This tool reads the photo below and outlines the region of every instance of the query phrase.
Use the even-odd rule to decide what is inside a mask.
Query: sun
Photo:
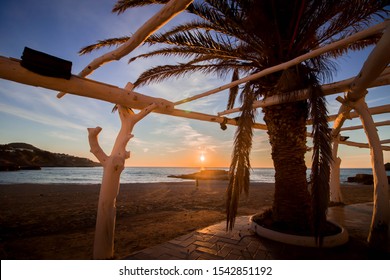
[[[200,157],[200,161],[203,162],[205,161],[205,156],[202,154]]]

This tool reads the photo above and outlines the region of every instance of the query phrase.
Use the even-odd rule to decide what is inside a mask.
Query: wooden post
[[[333,145],[332,156],[333,160],[331,164],[330,185],[330,201],[336,203],[342,203],[343,201],[340,186],[340,172],[341,158],[337,157],[339,141],[340,141],[340,135],[339,135],[333,138]]]
[[[388,230],[390,218],[390,212],[388,188],[388,181],[384,165],[383,154],[379,137],[375,125],[364,98],[362,98],[353,103],[353,108],[359,113],[370,147],[371,160],[373,172],[374,186],[374,204],[373,213],[370,230],[368,238],[368,241],[371,246],[375,248],[386,248],[386,243],[389,242],[388,237]]]
[[[89,142],[91,151],[103,166],[103,175],[99,198],[96,226],[93,255],[93,259],[108,259],[113,257],[114,253],[114,237],[116,214],[116,198],[118,194],[120,185],[120,175],[124,168],[125,160],[130,157],[130,152],[126,151],[126,146],[128,142],[133,136],[131,133],[135,124],[152,111],[157,105],[153,103],[141,111],[137,114],[122,105],[118,105],[118,110],[121,122],[121,128],[119,132],[110,156],[106,155],[98,143],[98,135],[103,129],[99,127],[93,128],[88,128],[89,136]]]

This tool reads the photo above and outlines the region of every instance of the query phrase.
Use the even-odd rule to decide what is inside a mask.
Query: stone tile
[[[202,254],[202,252],[199,252],[195,250],[196,251],[191,252],[189,256],[188,257],[189,260],[195,260],[199,259],[199,258]]]
[[[189,238],[187,239],[182,241],[178,240],[175,239],[168,242],[168,243],[181,246],[185,248],[189,246],[198,240],[194,238]]]
[[[133,254],[127,257],[127,259],[227,259],[285,259],[294,258],[295,254],[289,255],[297,251],[291,251],[286,245],[259,237],[250,230],[249,220],[249,216],[237,218],[234,231],[226,231],[226,223],[222,222],[194,232],[174,239],[168,242]],[[365,239],[367,235],[371,221],[372,209],[372,203],[368,203],[339,207],[333,207],[328,210],[328,218],[344,225],[350,233],[354,234],[355,238],[361,236]],[[304,250],[295,256],[306,256]]]
[[[257,250],[255,254],[253,254],[253,259],[258,260],[264,260],[268,259],[269,255],[268,251],[262,250]]]
[[[222,257],[225,258],[230,252],[231,254],[232,249],[226,246],[221,247],[219,250],[218,248],[217,255]]]
[[[262,248],[262,247],[261,243],[257,240],[253,241],[252,241],[246,246],[246,250],[252,254],[253,255],[255,255],[257,251],[261,250]]]
[[[230,253],[223,259],[228,260],[240,260],[242,259],[241,255],[233,254],[234,253]]]
[[[231,239],[224,237],[222,237],[218,239],[218,243],[222,243],[233,244],[238,244],[239,242],[239,240]]]
[[[169,254],[164,254],[160,256],[159,259],[160,260],[176,260],[179,259],[174,256]]]
[[[205,247],[197,247],[195,251],[201,252],[213,255],[217,255],[217,251],[214,249],[209,248]]]
[[[207,242],[201,241],[198,241],[194,242],[194,245],[201,246],[201,247],[205,247],[213,249],[217,248],[216,247],[216,243]]]
[[[131,260],[149,260],[153,259],[151,255],[143,252],[139,252],[141,253],[136,253],[129,256],[124,259]]]

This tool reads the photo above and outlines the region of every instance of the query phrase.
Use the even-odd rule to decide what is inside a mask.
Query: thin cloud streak
[[[51,116],[40,113],[37,113],[20,108],[13,106],[8,104],[0,103],[0,112],[1,112],[34,122],[40,123],[48,126],[52,126],[56,127],[60,126],[78,130],[85,130],[85,127],[76,124],[71,122],[65,121],[64,119],[55,117],[51,115]]]

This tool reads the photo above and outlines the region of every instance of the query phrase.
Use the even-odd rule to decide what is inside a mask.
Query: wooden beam
[[[388,104],[384,105],[375,107],[369,108],[369,112],[373,115],[385,113],[390,113],[390,104]],[[355,118],[359,117],[358,113],[354,111],[353,111],[349,113],[348,118],[349,119]],[[332,115],[328,116],[328,120],[329,122],[334,121],[336,120],[339,115],[340,114],[334,114],[336,115]],[[312,120],[311,119],[307,121],[307,124],[312,124]]]
[[[357,33],[347,38],[337,41],[325,46],[319,48],[308,53],[286,62],[270,67],[259,72],[248,76],[227,84],[200,94],[180,100],[173,104],[177,105],[185,103],[214,94],[221,91],[238,85],[249,81],[254,80],[273,73],[287,69],[300,63],[306,60],[327,52],[338,48],[351,43],[369,36],[383,31],[388,25],[390,21],[385,21],[381,23],[371,27],[367,29]]]
[[[131,84],[124,89],[119,87],[72,75],[69,80],[44,76],[32,72],[22,67],[19,60],[6,58],[0,56],[0,78],[28,85],[42,87],[53,90],[67,92],[75,95],[102,100],[115,104],[119,104],[125,106],[135,109],[141,110],[154,102],[158,107],[153,112],[191,119],[219,123],[226,122],[226,124],[237,125],[237,120],[185,110],[175,109],[173,103],[167,100],[160,98],[156,98],[144,95],[131,90]],[[267,128],[265,124],[256,123],[253,128],[266,130]]]
[[[194,0],[172,0],[163,6],[163,8],[147,21],[134,33],[128,41],[116,49],[101,56],[95,59],[82,70],[79,74],[80,77],[85,77],[104,64],[115,60],[119,60],[123,57],[128,54],[140,45],[152,34],[158,30],[178,14],[187,8],[188,6]],[[60,98],[66,93],[61,92],[56,96]]]
[[[154,111],[159,112],[166,112],[171,111],[175,108],[172,102],[159,98],[155,98],[144,95],[115,86],[72,75],[69,80],[65,79],[51,77],[40,75],[28,70],[20,65],[20,61],[15,59],[11,59],[0,56],[0,78],[1,78],[28,85],[42,87],[53,90],[66,92],[85,97],[97,99],[113,103],[114,104],[121,104],[136,109],[142,109],[155,102],[159,107]]]
[[[368,143],[361,143],[349,141],[340,141],[339,144],[361,148],[370,148]],[[381,146],[383,151],[390,151],[390,146],[385,146],[383,145]],[[381,141],[381,144],[386,144],[390,143],[390,140],[384,140],[386,141]]]
[[[351,84],[350,88],[346,94],[344,98],[343,102],[339,110],[339,116],[335,120],[333,128],[333,134],[336,135],[338,134],[346,118],[345,116],[353,109],[350,103],[356,102],[367,94],[367,89],[372,82],[380,75],[390,62],[390,54],[389,50],[390,46],[390,27],[387,27],[381,38],[366,60],[359,73]]]
[[[369,108],[369,111],[371,115],[375,115],[385,113],[389,113],[390,111],[390,104],[388,104],[384,105],[375,107]],[[348,119],[350,118],[352,118],[350,119],[359,117],[358,113],[354,111],[352,111],[349,115]],[[328,117],[328,121],[333,121],[337,119],[338,115],[339,114],[335,114]],[[311,119],[310,122],[311,124]]]
[[[342,128],[341,127],[340,131],[344,131],[353,130],[363,129],[363,125],[358,125],[360,126],[354,126]],[[379,122],[375,123],[376,128],[377,127],[381,126],[385,126],[390,125],[390,121],[381,121],[383,122]]]
[[[261,100],[253,102],[253,108],[265,107],[279,104],[283,103],[299,101],[309,98],[309,93],[305,90],[300,93],[288,93],[284,95],[277,95]],[[347,91],[350,85],[356,77],[353,77],[348,79],[337,82],[324,85],[322,87],[323,92],[325,96],[335,94],[342,92]],[[369,88],[381,86],[388,85],[390,84],[390,67],[387,67],[382,73],[374,82],[370,84]],[[219,116],[221,116],[233,113],[240,112],[242,108],[239,107],[223,111],[218,113]]]

